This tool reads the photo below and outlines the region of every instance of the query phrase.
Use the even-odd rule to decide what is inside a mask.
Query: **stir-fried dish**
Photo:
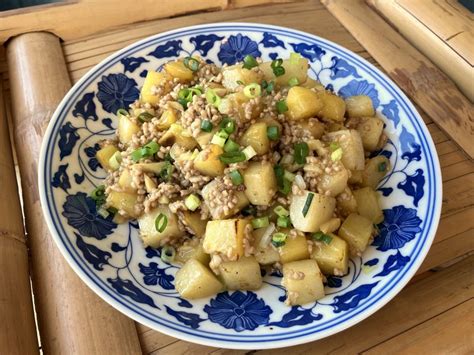
[[[258,290],[262,285],[261,269],[278,270],[283,274],[282,283],[287,292],[287,305],[301,305],[324,297],[325,275],[343,276],[348,272],[348,258],[364,252],[378,231],[376,225],[384,219],[375,188],[390,168],[388,159],[381,155],[370,158],[371,153],[382,148],[386,140],[383,121],[377,117],[370,96],[354,96],[343,99],[308,76],[308,60],[293,52],[288,59],[265,62],[248,55],[237,65],[219,67],[196,57],[188,57],[167,63],[160,72],[148,71],[139,100],[118,112],[116,139],[103,141],[96,157],[109,174],[104,183],[91,193],[104,217],[112,215],[117,224],[136,218],[143,245],[160,249],[163,261],[184,264],[176,274],[175,287],[181,296],[190,299],[210,296],[223,290]]]

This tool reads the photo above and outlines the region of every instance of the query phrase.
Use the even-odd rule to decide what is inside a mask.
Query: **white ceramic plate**
[[[135,320],[166,334],[189,341],[218,347],[248,349],[282,347],[316,340],[338,332],[355,324],[379,309],[397,294],[415,273],[431,245],[439,221],[441,201],[441,176],[436,151],[425,125],[411,103],[396,85],[372,65],[353,53],[327,40],[296,30],[266,25],[238,23],[218,23],[180,29],[160,34],[138,42],[107,58],[91,70],[73,87],[60,104],[51,121],[43,142],[39,167],[41,203],[52,235],[64,256],[83,281],[108,303]],[[351,259],[349,276],[329,278],[325,298],[315,303],[299,307],[284,306],[284,291],[280,285],[279,275],[266,275],[263,288],[255,292],[225,292],[206,299],[187,301],[180,298],[174,289],[173,282],[177,267],[160,261],[160,250],[144,249],[139,239],[136,223],[118,225],[98,215],[94,203],[88,194],[107,175],[95,158],[99,140],[113,136],[116,125],[115,112],[136,100],[147,70],[158,70],[165,62],[177,57],[197,54],[215,63],[233,63],[250,54],[266,59],[288,56],[292,52],[298,52],[310,61],[310,75],[343,97],[361,94],[370,96],[378,112],[383,116],[390,141],[380,153],[390,158],[392,170],[381,183],[379,188],[385,219],[379,226],[381,232],[362,257]]]

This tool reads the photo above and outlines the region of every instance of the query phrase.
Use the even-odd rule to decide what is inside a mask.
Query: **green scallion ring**
[[[251,55],[246,55],[243,60],[243,68],[250,69],[254,67],[258,66],[258,63],[256,59]]]
[[[276,206],[273,211],[277,214],[277,216],[281,217],[285,217],[289,216],[289,211],[282,206]]]
[[[240,145],[231,139],[228,139],[224,146],[224,151],[227,152],[234,152],[239,151],[240,147]]]
[[[219,106],[221,102],[221,98],[216,94],[214,90],[211,89],[207,89],[206,93],[206,97],[207,103],[214,106],[214,107],[218,107]]]
[[[256,229],[267,227],[269,224],[269,220],[267,216],[263,217],[252,219],[251,223],[253,228]]]
[[[332,242],[333,237],[322,232],[323,231],[318,231],[312,235],[312,239],[316,241],[321,241],[328,245]]]
[[[268,126],[267,129],[267,136],[270,140],[275,141],[279,139],[280,138],[280,134],[278,126]]]
[[[227,164],[242,162],[246,160],[246,157],[244,153],[240,151],[236,151],[238,152],[226,152],[223,154],[219,156],[219,160],[224,163]]]
[[[201,201],[198,196],[194,194],[189,194],[191,195],[187,196],[184,203],[185,203],[186,208],[191,211],[195,211],[201,204]]]
[[[196,59],[192,57],[186,57],[183,62],[185,66],[186,67],[192,71],[194,72],[198,70],[199,68],[199,61]]]
[[[306,162],[306,157],[308,156],[309,152],[309,148],[307,143],[306,142],[302,142],[300,143],[296,143],[294,146],[294,159],[297,164],[305,164]]]
[[[261,95],[261,87],[260,85],[256,83],[252,83],[244,87],[244,88],[243,92],[246,97],[251,98],[255,98]]]
[[[282,216],[277,218],[277,226],[283,228],[289,228],[291,226],[291,222],[289,217],[287,216]]]
[[[233,184],[233,185],[237,186],[242,184],[243,182],[243,178],[241,174],[238,170],[234,170],[230,172],[229,175]]]
[[[296,77],[292,77],[290,80],[289,78],[288,85],[291,87],[299,85],[299,81]]]
[[[208,133],[212,131],[213,127],[212,123],[208,120],[203,120],[200,127],[202,131],[207,132],[209,132]]]
[[[286,244],[287,235],[285,233],[279,232],[274,234],[273,234],[271,243],[276,247],[280,247]]]
[[[124,116],[128,116],[129,114],[130,113],[126,110],[122,108],[117,111],[117,116],[121,116],[120,115]]]
[[[163,248],[162,246],[160,258],[165,262],[169,263],[174,261],[176,255],[176,251],[174,247],[168,246],[164,246]]]
[[[288,107],[285,100],[281,100],[277,102],[276,105],[277,112],[280,114],[284,113],[288,111]]]
[[[222,129],[229,134],[231,134],[235,131],[236,125],[235,121],[231,118],[227,117],[224,117],[220,124],[220,128]]]
[[[161,213],[156,217],[155,222],[155,229],[160,233],[161,233],[166,229],[168,222],[168,217],[162,213]]]
[[[139,114],[137,118],[141,123],[148,122],[150,122],[154,116],[148,112],[143,112]]]

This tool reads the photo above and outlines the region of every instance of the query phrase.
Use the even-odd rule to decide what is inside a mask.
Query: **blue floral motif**
[[[111,129],[115,129],[114,128],[112,125],[112,119],[108,118],[103,118],[102,121],[102,123],[106,126]]]
[[[402,127],[402,131],[400,135],[400,141],[401,149],[403,153],[402,158],[411,162],[412,160],[421,161],[421,148],[419,144],[415,140],[414,136],[409,132],[407,130],[403,125]]]
[[[160,309],[156,305],[151,297],[147,295],[138,287],[130,280],[124,280],[118,277],[114,279],[108,277],[107,280],[112,286],[116,290],[121,294],[129,297],[135,301],[141,303],[147,304],[152,307]]]
[[[222,326],[228,329],[233,329],[238,332],[246,330],[254,330],[260,325],[268,324],[269,316],[272,312],[271,308],[265,304],[264,300],[257,298],[256,293],[250,292],[244,293],[240,291],[236,291],[231,294],[225,292],[218,294],[216,298],[210,300],[210,305],[205,305],[204,310],[209,315],[209,320]]]
[[[311,309],[306,309],[299,306],[293,306],[289,312],[283,315],[282,319],[277,322],[271,322],[266,326],[275,326],[283,328],[289,328],[294,326],[298,326],[309,324],[315,321],[322,319],[322,314],[314,314]]]
[[[403,268],[410,260],[410,256],[404,256],[399,252],[401,251],[397,251],[397,253],[393,255],[390,255],[387,260],[383,267],[383,270],[379,273],[375,275],[375,277],[380,276],[385,276],[389,274],[393,271]]]
[[[120,61],[124,66],[124,73],[128,72],[127,71],[132,73],[144,63],[149,62],[149,60],[148,60],[143,57],[126,57],[128,58],[124,58]]]
[[[388,188],[383,187],[376,189],[381,192],[382,192],[382,195],[386,197],[387,196],[388,196],[393,192],[393,188],[388,187]]]
[[[344,78],[348,76],[351,76],[357,78],[361,78],[361,77],[357,72],[356,68],[348,63],[347,61],[343,59],[336,56],[333,56],[331,59],[333,64],[332,64],[330,68],[331,70],[330,78],[333,80],[339,78]]]
[[[84,257],[88,262],[92,264],[95,269],[99,271],[103,270],[103,266],[108,263],[108,259],[113,255],[106,251],[104,251],[93,245],[85,242],[81,235],[74,233],[76,237],[76,245],[81,251]]]
[[[157,257],[159,258],[161,254],[161,251],[159,250],[148,246],[148,247],[145,248],[146,253],[146,257],[149,258]]]
[[[96,113],[96,106],[94,102],[94,92],[89,93],[85,93],[82,99],[77,102],[72,113],[74,117],[82,117],[84,120],[91,119],[94,121],[98,121],[98,117]]]
[[[64,190],[67,194],[67,190],[72,187],[71,186],[67,172],[66,172],[69,165],[70,164],[59,165],[57,172],[54,175],[52,181],[52,186],[57,188],[59,187]]]
[[[272,52],[267,55],[271,58],[269,59],[276,60],[278,57],[278,53],[274,52]]]
[[[375,88],[375,84],[370,84],[365,80],[360,81],[353,79],[339,90],[338,94],[344,98],[357,95],[365,95],[370,97],[372,101],[373,105],[375,109],[378,107],[380,102],[378,96],[378,92]]]
[[[114,241],[111,245],[111,250],[115,252],[119,252],[123,251],[127,249],[127,245],[123,246],[122,246],[119,244],[115,242]]]
[[[74,176],[74,179],[77,184],[81,184],[84,180],[85,179],[85,175],[83,174],[78,174],[76,173],[72,176]]]
[[[332,276],[327,276],[326,286],[332,288],[337,288],[341,287],[342,283],[342,279],[340,277]]]
[[[251,55],[255,57],[260,57],[261,53],[258,49],[257,43],[253,41],[247,36],[242,36],[240,33],[235,36],[231,35],[226,42],[221,45],[218,55],[219,60],[223,63],[229,64],[229,65],[243,60],[246,55]]]
[[[77,128],[73,126],[70,122],[68,122],[62,126],[59,132],[60,138],[58,144],[60,151],[60,161],[65,157],[70,155],[76,143],[80,137],[77,132]]]
[[[264,47],[268,48],[281,47],[286,49],[284,42],[282,41],[272,34],[268,32],[264,32],[262,41],[259,43],[262,43]]]
[[[85,152],[87,157],[89,158],[88,165],[93,171],[96,171],[98,167],[102,167],[101,166],[96,157],[96,153],[100,150],[100,146],[97,142],[93,147],[88,147],[84,148],[84,152]]]
[[[391,100],[388,104],[383,104],[382,114],[390,120],[394,122],[395,129],[397,127],[400,120],[399,115],[399,109],[397,104],[395,100]]]
[[[409,196],[413,197],[413,203],[417,208],[419,200],[423,197],[424,193],[424,188],[425,180],[422,169],[417,169],[414,175],[407,175],[405,180],[397,184],[397,187],[403,190]]]
[[[189,39],[192,44],[194,44],[196,50],[197,50],[202,54],[200,55],[206,56],[210,50],[214,47],[216,41],[220,41],[225,37],[218,36],[214,34],[210,34],[208,35],[198,35]]]
[[[139,92],[136,81],[127,77],[127,76],[121,73],[116,74],[110,74],[106,76],[102,76],[102,80],[98,84],[98,92],[97,97],[101,103],[104,110],[110,113],[116,113],[120,108],[125,109],[139,97]]]
[[[311,61],[320,60],[322,56],[327,53],[321,47],[315,44],[310,45],[306,43],[290,43],[290,44],[293,48],[295,52],[299,53],[304,57],[310,60]]]
[[[105,219],[97,213],[96,204],[94,200],[81,191],[76,194],[67,196],[64,204],[63,205],[63,210],[62,214],[67,220],[68,224],[77,229],[82,236],[91,237],[95,238],[99,240],[106,238],[115,229],[116,225],[112,220],[113,217],[110,215]]]
[[[421,232],[420,223],[421,225],[421,219],[416,216],[416,209],[407,208],[401,205],[400,205],[388,210],[384,210],[384,221],[378,225],[380,232],[378,236],[374,240],[373,245],[377,246],[377,250],[386,251],[392,249],[398,249],[404,246],[408,242],[415,238],[417,233]]]
[[[195,329],[199,328],[199,323],[205,320],[205,319],[200,318],[198,314],[191,313],[182,311],[176,311],[165,305],[165,306],[167,313],[173,316],[179,321],[184,324],[191,327],[191,328]]]
[[[139,262],[139,267],[142,274],[144,275],[143,280],[146,285],[160,285],[163,289],[170,290],[175,288],[172,283],[175,278],[171,275],[166,274],[165,269],[160,269],[158,263],[152,262],[147,266]]]
[[[371,284],[365,284],[358,287],[346,293],[334,297],[334,302],[332,305],[334,308],[334,313],[338,313],[349,310],[358,306],[361,301],[369,296],[373,288],[377,285],[379,281]]]
[[[151,52],[147,54],[150,55],[154,57],[159,59],[163,58],[174,57],[178,56],[183,47],[181,47],[182,41],[180,40],[171,40],[162,45],[160,45],[155,48],[156,49]]]
[[[364,263],[365,266],[374,266],[378,264],[379,260],[378,258],[374,258],[374,259],[369,260]]]

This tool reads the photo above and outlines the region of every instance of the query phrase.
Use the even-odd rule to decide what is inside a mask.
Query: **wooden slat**
[[[369,4],[419,50],[429,58],[453,80],[464,94],[472,101],[474,101],[474,87],[472,83],[474,72],[473,66],[474,64],[472,42],[473,35],[471,14],[459,4],[448,4],[447,0],[434,2],[430,1],[414,1],[398,0],[394,1],[374,0],[366,0]],[[458,38],[459,43],[453,41],[454,37]]]
[[[474,349],[474,300],[471,299],[446,311],[427,321],[363,353],[368,355],[387,354],[419,354],[423,353],[430,354],[470,354]]]
[[[391,78],[441,127],[450,135],[452,139],[464,149],[470,157],[474,159],[474,145],[472,141],[474,130],[473,106],[448,77],[443,73],[427,58],[412,46],[398,33],[361,0],[346,1],[336,0],[322,0],[329,10],[351,33],[383,67]]]
[[[51,34],[43,33],[31,33],[17,37],[8,43],[7,52],[12,89],[12,102],[15,140],[18,156],[23,192],[25,218],[31,256],[32,278],[42,346],[46,354],[115,354],[119,353],[134,354],[141,354],[139,341],[133,321],[112,308],[93,293],[69,267],[51,238],[44,220],[39,200],[37,175],[39,150],[43,135],[52,114],[59,102],[70,87],[70,83],[58,38]]]

